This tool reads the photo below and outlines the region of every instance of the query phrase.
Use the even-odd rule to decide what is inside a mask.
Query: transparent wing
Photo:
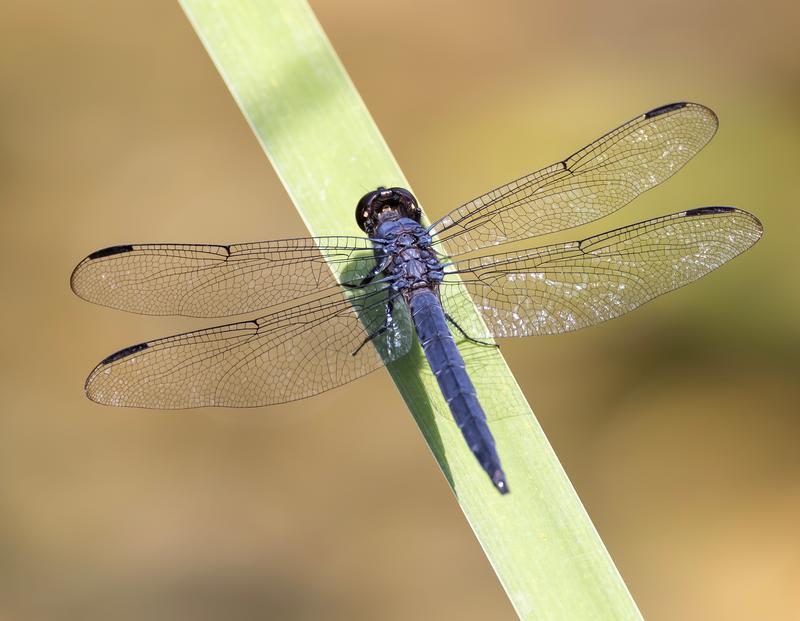
[[[653,219],[574,242],[545,246],[525,251],[487,256],[455,262],[447,273],[459,273],[472,297],[471,301],[461,287],[443,283],[440,290],[443,306],[467,331],[479,336],[511,337],[561,333],[596,324],[628,312],[660,295],[688,284],[724,264],[756,243],[763,232],[759,220],[749,213],[729,207],[704,207]],[[488,328],[489,334],[475,322],[471,312],[473,300]]]
[[[490,246],[574,227],[605,216],[622,207],[639,195],[673,175],[713,137],[718,125],[717,116],[709,109],[697,104],[683,102],[660,107],[643,114],[600,138],[566,159],[493,190],[459,207],[431,225],[430,230],[439,242],[444,242],[447,255],[453,256]]]
[[[399,299],[389,329],[365,344],[365,339],[385,323],[386,290],[361,295],[352,302],[337,294],[250,321],[237,323],[181,334],[128,347],[106,358],[92,371],[86,382],[86,395],[95,402],[117,406],[168,409],[178,409],[208,406],[248,407],[281,403],[311,396],[354,380],[382,366],[381,353],[390,361],[406,354],[413,340],[413,330],[405,303]]]
[[[261,310],[314,293],[339,288],[333,272],[343,281],[356,281],[364,277],[375,265],[372,244],[364,237],[324,237],[292,239],[229,245],[155,244],[115,246],[92,253],[76,267],[71,278],[72,291],[86,300],[106,306],[147,315],[180,315],[198,317],[223,317]],[[322,252],[332,257],[327,263]]]

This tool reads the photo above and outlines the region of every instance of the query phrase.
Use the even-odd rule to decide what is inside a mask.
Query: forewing
[[[106,358],[92,372],[86,382],[87,396],[94,401],[114,406],[168,409],[178,409],[208,406],[248,407],[281,403],[308,397],[349,382],[383,366],[379,348],[389,361],[406,354],[414,337],[409,323],[401,318],[391,324],[389,329],[365,345],[365,339],[384,324],[386,291],[362,295],[352,303],[339,294],[251,321],[231,324],[169,337],[129,347]],[[363,324],[357,311],[362,312]]]
[[[334,272],[341,281],[357,281],[364,277],[375,264],[371,243],[364,237],[323,237],[280,240],[230,245],[154,244],[116,246],[92,253],[76,267],[71,278],[72,289],[77,295],[91,302],[132,312],[151,315],[180,315],[198,317],[220,317],[258,311],[314,293],[338,288]]]
[[[455,209],[430,227],[438,242],[444,242],[446,253],[453,256],[486,247],[575,227],[610,214],[675,173],[713,137],[718,125],[717,117],[709,108],[696,104],[683,102],[660,107],[643,114],[600,138],[566,159],[493,190]]]
[[[547,246],[521,252],[493,255],[455,262],[449,272],[460,275],[474,300],[469,300],[460,287],[443,283],[440,290],[444,308],[475,335],[501,337],[555,334],[593,325],[629,312],[655,297],[688,284],[715,269],[755,244],[761,236],[762,228],[757,218],[749,213],[729,207],[704,207],[653,219],[574,242]],[[488,328],[488,334],[468,318],[473,301]]]

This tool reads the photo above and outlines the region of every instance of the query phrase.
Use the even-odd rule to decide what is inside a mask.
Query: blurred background
[[[170,2],[9,2],[0,7],[0,187],[3,299],[0,386],[0,617],[4,621],[227,619],[514,619],[514,614],[407,410],[384,371],[302,403],[248,411],[206,410],[170,414],[103,408],[84,399],[82,381],[95,362],[120,347],[183,329],[185,321],[128,315],[84,303],[69,292],[70,270],[97,247],[136,241],[233,242],[304,235],[303,224],[177,4]],[[670,2],[457,2],[312,0],[312,5],[429,215],[437,216],[481,192],[564,157],[616,125],[652,107],[682,99],[702,102],[717,111],[722,124],[715,140],[679,175],[605,221],[586,227],[589,233],[708,203],[739,206],[760,216],[766,236],[753,250],[702,281],[650,304],[629,316],[580,333],[502,343],[504,353],[646,619],[661,621],[800,619],[800,415],[800,348],[796,181],[800,159],[800,10],[795,2],[674,1]]]

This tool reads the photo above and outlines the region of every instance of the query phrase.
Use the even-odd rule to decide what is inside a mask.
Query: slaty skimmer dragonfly
[[[497,489],[505,494],[509,489],[493,437],[452,333],[484,343],[495,337],[517,337],[567,332],[615,318],[660,295],[698,279],[749,248],[761,237],[762,227],[757,217],[735,208],[715,206],[688,209],[578,240],[498,253],[492,247],[576,227],[608,215],[673,175],[713,137],[718,125],[716,114],[704,106],[685,102],[663,106],[640,115],[563,160],[497,188],[462,205],[428,226],[420,225],[421,211],[414,196],[404,188],[379,188],[359,200],[355,218],[367,237],[342,236],[280,240],[230,245],[138,244],[114,246],[93,252],[75,268],[70,282],[74,293],[91,302],[140,314],[224,317],[260,312],[259,317],[128,346],[102,360],[87,378],[85,389],[90,400],[116,406],[168,409],[210,406],[241,407],[262,406],[302,399],[344,384],[407,354],[416,335],[467,444]]]

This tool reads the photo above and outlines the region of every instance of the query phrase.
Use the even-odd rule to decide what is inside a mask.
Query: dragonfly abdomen
[[[493,438],[486,422],[485,414],[478,400],[475,389],[465,369],[465,364],[449,329],[439,298],[430,288],[419,288],[408,293],[408,301],[417,334],[428,362],[437,379],[441,391],[447,402],[452,414],[468,445],[500,493],[507,493],[508,489]]]

